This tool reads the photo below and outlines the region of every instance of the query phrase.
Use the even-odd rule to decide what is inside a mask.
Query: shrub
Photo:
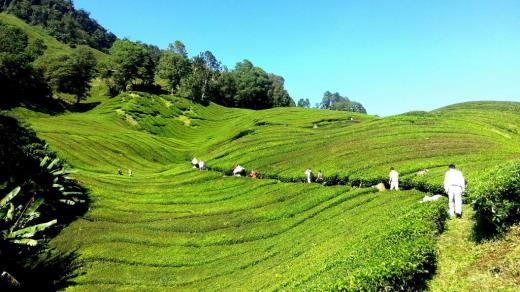
[[[499,233],[504,231],[512,224],[519,221],[520,217],[520,161],[516,161],[494,169],[483,175],[481,179],[472,186],[468,193],[471,203],[475,209],[478,222],[486,229],[491,229],[490,231]]]

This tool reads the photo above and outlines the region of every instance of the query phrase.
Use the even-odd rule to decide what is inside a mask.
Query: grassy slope
[[[355,274],[362,278],[369,270],[379,275],[401,262],[422,263],[432,250],[435,225],[424,212],[433,206],[424,206],[417,212],[415,201],[423,195],[415,191],[375,195],[371,190],[282,183],[271,180],[252,180],[241,178],[224,178],[216,173],[199,173],[190,169],[187,162],[195,154],[209,161],[209,165],[227,168],[236,161],[257,168],[260,172],[280,174],[288,177],[299,176],[307,165],[324,168],[326,173],[383,179],[391,162],[404,173],[427,167],[434,169],[427,177],[419,179],[438,184],[446,162],[457,161],[472,179],[483,168],[518,156],[518,103],[475,103],[456,106],[429,113],[416,113],[381,119],[351,113],[296,109],[276,109],[256,112],[247,110],[229,109],[214,105],[204,107],[168,97],[144,97],[133,93],[108,101],[92,111],[52,117],[32,114],[26,116],[40,136],[74,166],[82,170],[77,177],[92,190],[93,206],[87,217],[72,224],[53,243],[64,250],[78,247],[86,264],[85,273],[77,279],[84,289],[124,287],[158,288],[163,287],[209,289],[326,287]],[[115,175],[117,167],[132,168],[136,175],[131,178]]]
[[[228,109],[214,105],[207,107],[182,105],[182,112],[176,107],[168,108],[169,104],[158,99],[149,99],[126,97],[128,110],[122,107],[124,114],[130,116],[136,128],[166,137],[179,138],[192,144],[196,149],[191,152],[215,167],[230,169],[236,163],[259,172],[278,175],[290,178],[302,177],[304,168],[324,169],[326,175],[336,174],[354,180],[367,180],[372,182],[385,180],[390,166],[395,166],[405,178],[434,186],[439,185],[447,164],[454,162],[465,172],[470,182],[484,169],[504,161],[520,158],[520,103],[478,102],[457,105],[428,113],[424,112],[411,113],[382,119],[352,113],[297,109],[275,109],[255,112],[246,110]],[[427,175],[419,177],[414,174],[423,167],[431,170]],[[168,122],[173,118],[175,123]]]
[[[60,42],[53,37],[48,34],[43,28],[37,26],[33,26],[26,23],[22,20],[12,15],[4,13],[0,13],[0,22],[14,26],[19,28],[26,32],[30,39],[40,39],[44,42],[47,47],[45,54],[40,58],[42,62],[43,61],[49,58],[55,57],[55,56],[69,53],[75,50],[68,45],[67,45]],[[107,56],[106,54],[90,47],[84,46],[92,51],[98,60],[104,60]]]
[[[520,226],[516,226],[503,238],[478,244],[471,239],[474,221],[472,219],[473,211],[468,207],[464,209],[465,216],[461,219],[448,221],[447,230],[440,236],[438,244],[439,256],[439,269],[436,275],[428,285],[430,291],[520,291]]]

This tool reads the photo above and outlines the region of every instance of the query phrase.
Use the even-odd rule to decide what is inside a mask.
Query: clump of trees
[[[310,108],[311,106],[310,102],[308,98],[304,99],[302,98],[298,100],[297,105],[299,107],[306,108]]]
[[[78,104],[90,91],[90,83],[96,72],[96,60],[91,50],[83,47],[75,49],[69,54],[60,55],[35,65],[34,61],[44,53],[46,47],[42,40],[38,39],[29,40],[28,35],[22,30],[16,27],[0,23],[0,84],[2,84],[2,94],[0,100],[0,106],[9,107],[22,103],[39,104],[51,102],[52,90],[74,95]]]
[[[133,90],[142,86],[149,87],[153,85],[155,78],[162,79],[165,83],[169,93],[184,97],[200,103],[214,102],[225,106],[258,109],[296,105],[284,87],[284,79],[280,76],[268,73],[248,60],[237,63],[233,70],[228,69],[209,51],[205,51],[189,59],[184,43],[177,41],[173,43],[165,50],[160,51],[155,47],[148,46],[142,43],[125,40],[117,40],[110,50],[111,56],[109,61],[102,65],[102,75],[110,86],[110,91],[114,95],[127,90]]]
[[[76,49],[70,54],[55,56],[35,66],[33,62],[44,53],[45,46],[41,40],[29,40],[27,34],[20,29],[0,23],[0,82],[5,85],[0,105],[20,103],[21,99],[32,101],[36,99],[43,99],[52,95],[53,91],[75,95],[77,104],[89,94],[91,80],[98,74],[106,81],[112,96],[128,90],[137,90],[153,92],[160,92],[162,87],[166,88],[170,94],[187,98],[200,103],[214,102],[225,106],[255,109],[296,106],[285,87],[285,81],[283,77],[270,73],[246,60],[237,63],[233,69],[229,69],[221,64],[211,51],[204,51],[190,59],[185,46],[181,41],[176,41],[163,51],[155,46],[123,39],[119,40],[91,18],[87,12],[75,9],[71,0],[5,0],[0,2],[0,10],[16,15],[29,23],[43,26],[48,32],[59,40],[71,44],[82,44],[108,52],[110,57],[99,65],[91,50],[81,47]],[[366,113],[365,109],[361,104],[339,94],[326,91],[318,107],[324,109],[339,110]],[[297,106],[309,108],[310,104],[309,99],[300,99]]]
[[[71,0],[4,0],[0,2],[0,12],[6,12],[14,15],[33,25],[39,25],[45,28],[48,33],[63,42],[73,45],[86,45],[106,52],[117,38],[115,35],[109,32],[90,17],[89,13],[83,10],[76,10]]]
[[[102,65],[103,69],[102,75],[109,83],[112,92],[116,93],[136,88],[138,84],[145,87],[153,84],[154,80],[155,72],[158,61],[156,53],[156,48],[152,46],[148,46],[144,44],[127,40],[117,40],[110,49],[110,57],[108,61]]]
[[[367,113],[365,109],[360,102],[351,101],[347,96],[341,96],[338,92],[332,93],[330,91],[326,91],[323,96],[322,100],[319,106],[322,109],[338,110],[343,111],[347,111],[363,113]]]
[[[51,96],[51,91],[44,78],[43,70],[36,68],[32,62],[44,53],[45,46],[41,40],[30,41],[26,33],[18,28],[0,23],[0,84],[2,84],[0,99],[0,105],[7,106],[21,102],[21,96],[24,100],[33,101]]]
[[[50,62],[44,64],[46,70],[44,70],[46,79],[53,89],[57,91],[74,95],[76,98],[76,103],[79,104],[81,100],[85,99],[91,87],[91,81],[95,74],[97,62],[92,52],[85,48],[80,48],[67,55],[63,55],[58,57]]]

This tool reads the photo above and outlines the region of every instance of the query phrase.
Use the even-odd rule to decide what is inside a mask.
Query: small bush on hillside
[[[512,224],[520,221],[520,161],[518,161],[493,169],[483,176],[468,192],[470,200],[476,211],[477,221],[485,231],[499,233],[504,231]]]

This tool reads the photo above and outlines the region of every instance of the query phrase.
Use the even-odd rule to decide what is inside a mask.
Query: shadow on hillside
[[[79,272],[80,264],[78,258],[79,254],[75,251],[67,253],[61,253],[54,249],[40,252],[28,260],[25,266],[21,267],[15,262],[10,263],[8,262],[4,264],[12,275],[21,283],[17,288],[9,287],[4,287],[4,283],[0,283],[0,289],[3,291],[59,291],[76,284],[73,279],[82,274]]]
[[[98,106],[102,102],[87,102],[76,104],[72,104],[67,102],[60,99],[51,99],[53,100],[37,101],[24,102],[14,103],[4,103],[0,104],[0,109],[5,110],[9,110],[20,106],[36,112],[52,115],[56,115],[61,114],[65,112],[86,112],[91,110]]]
[[[93,109],[98,106],[101,102],[91,102],[75,104],[71,104],[66,102],[62,100],[54,100],[54,102],[23,104],[24,107],[33,111],[47,114],[52,115],[56,115],[61,114],[65,112],[80,112],[80,113],[89,111]]]
[[[37,239],[43,239],[42,243],[32,248],[21,247],[17,245],[7,244],[0,239],[0,271],[8,271],[20,285],[19,291],[55,291],[72,284],[71,279],[76,276],[79,265],[76,252],[62,253],[55,249],[51,249],[45,242],[60,233],[62,229],[85,214],[89,210],[90,202],[88,190],[75,180],[66,177],[62,169],[70,169],[59,161],[56,154],[47,148],[45,141],[37,138],[36,133],[13,117],[0,115],[0,180],[3,184],[0,190],[9,190],[19,186],[23,190],[16,196],[16,203],[22,205],[38,196],[42,197],[45,201],[38,209],[39,216],[34,223],[41,223],[56,219],[60,223],[37,234]],[[3,285],[3,275],[0,279],[0,291],[8,290]],[[56,188],[56,184],[60,184],[63,189]]]
[[[477,243],[481,243],[488,240],[497,238],[500,235],[497,231],[495,226],[490,222],[486,220],[485,219],[475,215],[474,220],[475,222],[472,230],[471,239]]]

